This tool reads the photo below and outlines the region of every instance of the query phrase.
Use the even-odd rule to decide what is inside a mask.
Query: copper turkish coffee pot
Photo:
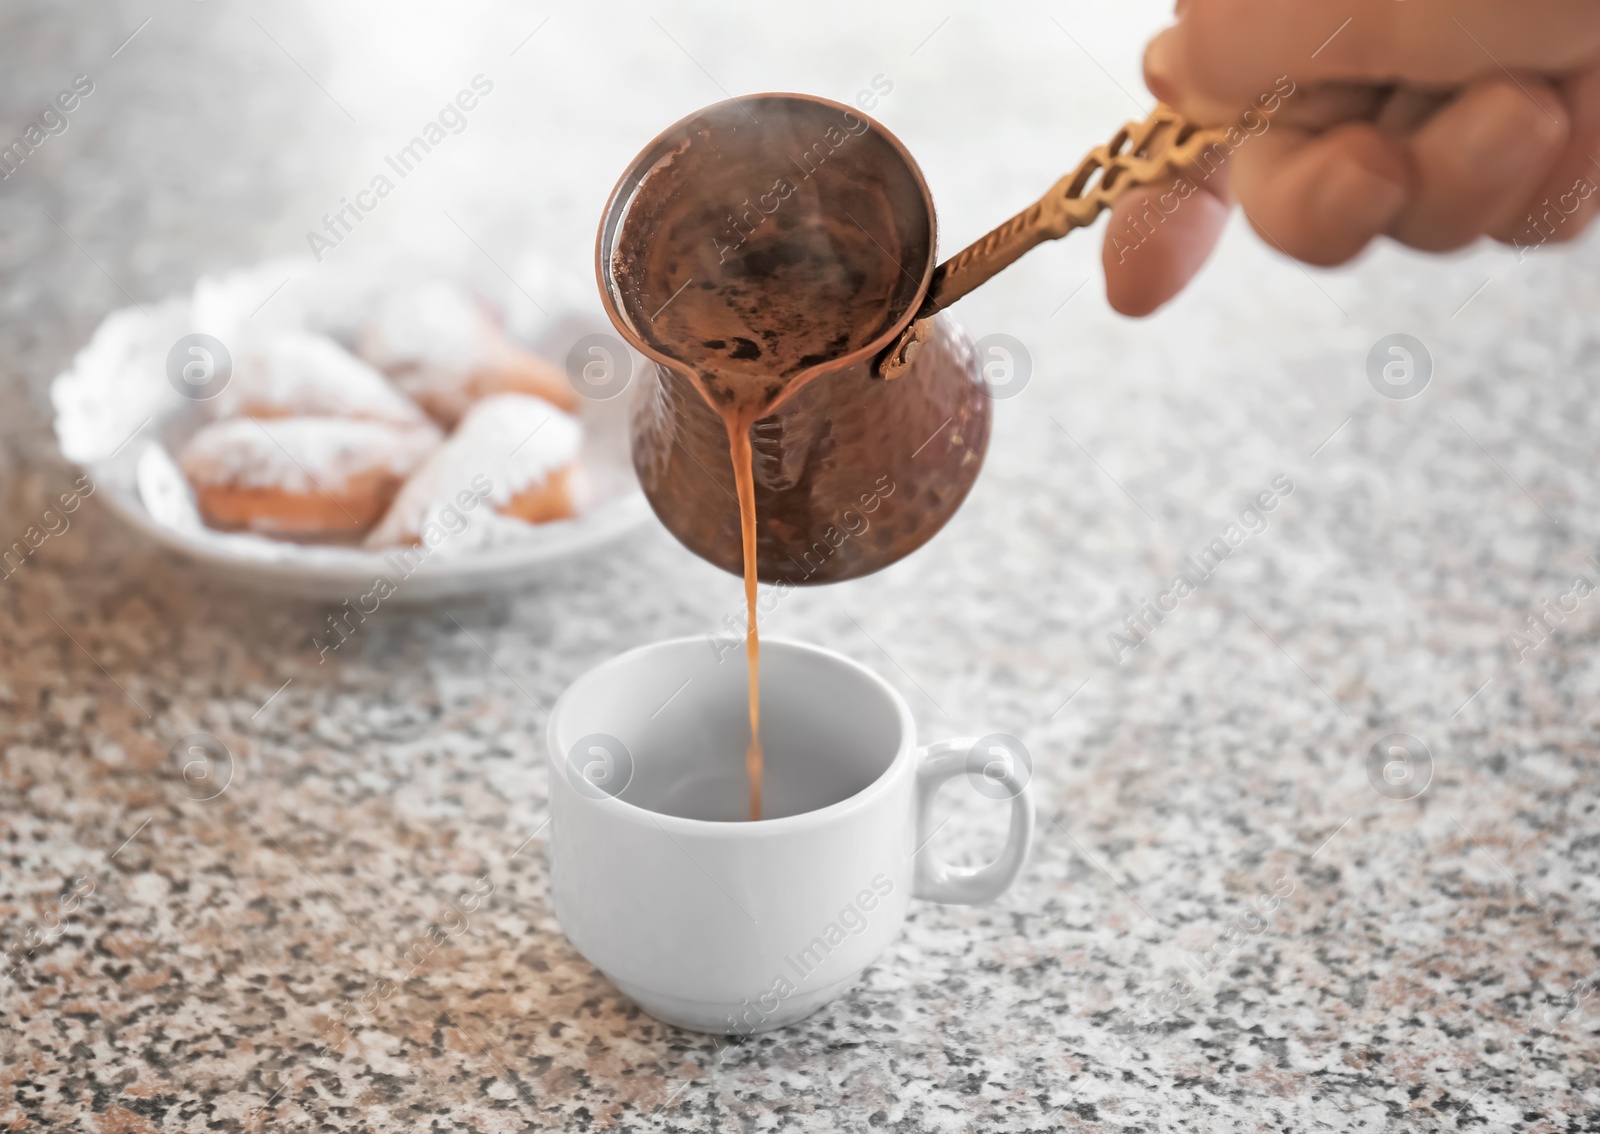
[[[650,254],[676,235],[662,228],[662,193],[706,192],[743,183],[755,193],[709,203],[712,213],[728,213],[704,234],[737,269],[744,244],[760,238],[766,216],[791,226],[799,209],[779,187],[802,177],[827,215],[806,220],[838,226],[845,270],[882,269],[882,264],[848,263],[849,257],[882,255],[897,260],[896,286],[851,350],[813,359],[753,429],[758,575],[765,583],[824,584],[875,572],[921,547],[953,516],[977,477],[988,444],[992,402],[974,342],[943,310],[1039,244],[1090,224],[1125,188],[1164,179],[1216,139],[1162,106],[1141,123],[1129,123],[1032,205],[937,267],[935,211],[927,182],[905,146],[881,125],[846,105],[808,95],[767,94],[720,102],[677,122],[648,145],[622,177],[605,207],[597,245],[597,269],[604,306],[621,335],[657,365],[636,395],[632,411],[633,460],[645,494],[662,523],[692,552],[734,574],[742,572],[741,532],[728,433],[690,378],[701,359],[653,333],[661,313],[678,298],[649,269]]]

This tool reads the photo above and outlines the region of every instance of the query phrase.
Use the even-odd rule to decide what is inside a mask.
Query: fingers
[[[1590,0],[1411,0],[1344,0],[1336,7],[1312,0],[1290,5],[1278,0],[1179,0],[1177,25],[1160,34],[1146,50],[1146,74],[1153,93],[1193,120],[1208,126],[1233,125],[1220,149],[1242,209],[1259,234],[1287,254],[1318,265],[1342,264],[1382,233],[1422,250],[1446,252],[1486,234],[1524,247],[1577,237],[1600,211],[1600,4]],[[1192,210],[1196,215],[1141,237],[1136,219],[1145,202],[1121,200],[1104,252],[1109,298],[1121,312],[1144,313],[1167,301],[1204,262],[1225,216],[1219,203]],[[1150,253],[1130,268],[1129,246]],[[1258,131],[1248,110],[1271,123]]]
[[[1153,40],[1146,55],[1146,78],[1154,94],[1194,120],[1210,124],[1227,121],[1283,75],[1304,89],[1337,82],[1376,84],[1402,82],[1423,88],[1457,86],[1513,68],[1548,75],[1567,74],[1600,60],[1600,5],[1590,0],[1459,0],[1448,5],[1440,0],[1343,0],[1337,5],[1321,3],[1284,4],[1281,0],[1190,0],[1176,24]]]
[[[1248,219],[1263,237],[1290,256],[1318,265],[1335,265],[1351,259],[1375,236],[1385,232],[1402,213],[1410,198],[1411,166],[1403,143],[1387,137],[1369,123],[1349,123],[1316,135],[1278,125],[1234,150],[1232,186]]]
[[[1419,129],[1435,113],[1450,102],[1456,92],[1449,90],[1427,90],[1411,87],[1401,87],[1393,90],[1383,100],[1377,111],[1370,116],[1375,125],[1387,134],[1407,134]],[[1361,114],[1350,117],[1367,117]]]
[[[1235,150],[1233,187],[1247,216],[1262,236],[1288,254],[1319,266],[1345,263],[1381,233],[1424,251],[1445,251],[1463,246],[1489,232],[1528,244],[1577,234],[1600,207],[1600,194],[1581,168],[1600,140],[1600,77],[1583,79],[1576,94],[1583,99],[1582,129],[1575,134],[1564,101],[1555,89],[1531,77],[1521,81],[1502,78],[1471,86],[1421,122],[1408,136],[1365,123],[1348,123],[1317,135],[1275,124],[1270,130]],[[1557,211],[1529,232],[1529,210],[1541,193],[1554,193]],[[1410,125],[1414,115],[1404,110],[1388,113],[1396,125]],[[1428,96],[1399,99],[1426,105]]]
[[[1427,251],[1447,251],[1464,246],[1485,233],[1502,230],[1526,214],[1529,197],[1547,180],[1548,173],[1568,142],[1570,118],[1555,89],[1531,77],[1519,83],[1504,77],[1471,86],[1423,123],[1408,142],[1413,173],[1409,198],[1388,231],[1406,245]]]
[[[1230,208],[1210,183],[1202,189],[1193,177],[1175,177],[1162,184],[1128,190],[1114,203],[1101,254],[1109,303],[1116,311],[1129,316],[1146,316],[1173,298],[1199,270],[1218,241]]]
[[[1534,189],[1521,208],[1501,225],[1487,229],[1494,238],[1522,248],[1572,240],[1582,233],[1600,212],[1600,144],[1600,68],[1570,78],[1557,88],[1569,119],[1569,136],[1565,148],[1552,164],[1542,184]]]

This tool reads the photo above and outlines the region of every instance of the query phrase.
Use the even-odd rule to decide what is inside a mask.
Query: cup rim
[[[917,749],[915,723],[905,699],[877,673],[856,660],[826,647],[786,637],[770,637],[761,639],[763,651],[773,648],[808,653],[851,670],[883,692],[895,710],[900,727],[899,745],[890,763],[872,782],[853,795],[821,808],[775,819],[728,821],[694,819],[662,813],[607,795],[597,798],[578,796],[585,804],[601,808],[636,825],[647,823],[672,833],[717,840],[761,838],[786,835],[811,827],[821,826],[875,804],[902,777],[909,773]],[[689,635],[647,643],[612,656],[590,668],[569,683],[550,711],[546,726],[547,766],[552,779],[548,790],[552,805],[565,758],[557,739],[558,726],[564,707],[578,686],[608,668],[645,653],[682,646],[703,645],[709,635]]]
[[[816,367],[830,371],[877,358],[910,327],[930,291],[938,262],[936,210],[931,188],[910,150],[893,132],[861,108],[821,96],[796,92],[766,91],[733,97],[708,104],[677,120],[652,138],[629,162],[605,201],[595,241],[595,269],[602,305],[609,320],[629,345],[658,364],[679,371],[686,364],[655,349],[632,327],[624,310],[616,303],[606,260],[607,234],[618,226],[614,219],[617,213],[631,203],[644,164],[683,128],[713,110],[759,99],[783,99],[814,103],[838,109],[866,120],[900,157],[924,199],[928,221],[928,252],[914,297],[894,323],[865,345]]]

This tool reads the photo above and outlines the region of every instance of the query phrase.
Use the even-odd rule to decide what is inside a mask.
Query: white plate
[[[411,552],[297,544],[244,533],[217,532],[198,523],[188,490],[169,457],[203,418],[167,383],[164,351],[179,337],[213,325],[198,302],[181,298],[112,313],[52,389],[61,450],[93,478],[96,498],[140,534],[239,586],[322,600],[367,605],[376,585],[389,602],[413,602],[522,587],[562,565],[594,554],[645,524],[652,514],[633,473],[628,444],[629,405],[643,361],[633,355],[634,379],[624,393],[606,400],[583,399],[578,415],[585,431],[579,461],[589,500],[576,518],[530,527],[519,524],[515,537],[470,549]],[[583,335],[611,330],[597,319],[576,315],[558,319],[525,346],[562,366],[571,345]],[[202,282],[196,290],[232,291],[251,303],[282,278],[280,266],[269,266]],[[306,324],[304,311],[319,298],[313,293],[283,307],[273,324]]]

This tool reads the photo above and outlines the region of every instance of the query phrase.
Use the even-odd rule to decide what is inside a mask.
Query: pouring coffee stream
[[[975,347],[942,310],[1039,244],[1091,223],[1123,189],[1167,176],[1215,139],[1163,107],[1096,149],[1039,201],[936,268],[932,195],[908,150],[876,122],[837,102],[801,95],[758,95],[714,105],[675,124],[647,146],[614,189],[601,223],[597,253],[602,299],[620,333],[659,365],[632,408],[633,457],[645,493],[661,521],[693,552],[744,578],[751,743],[747,757],[751,820],[761,816],[757,583],[819,584],[872,573],[930,540],[960,505],[977,475],[988,442],[991,404]]]

